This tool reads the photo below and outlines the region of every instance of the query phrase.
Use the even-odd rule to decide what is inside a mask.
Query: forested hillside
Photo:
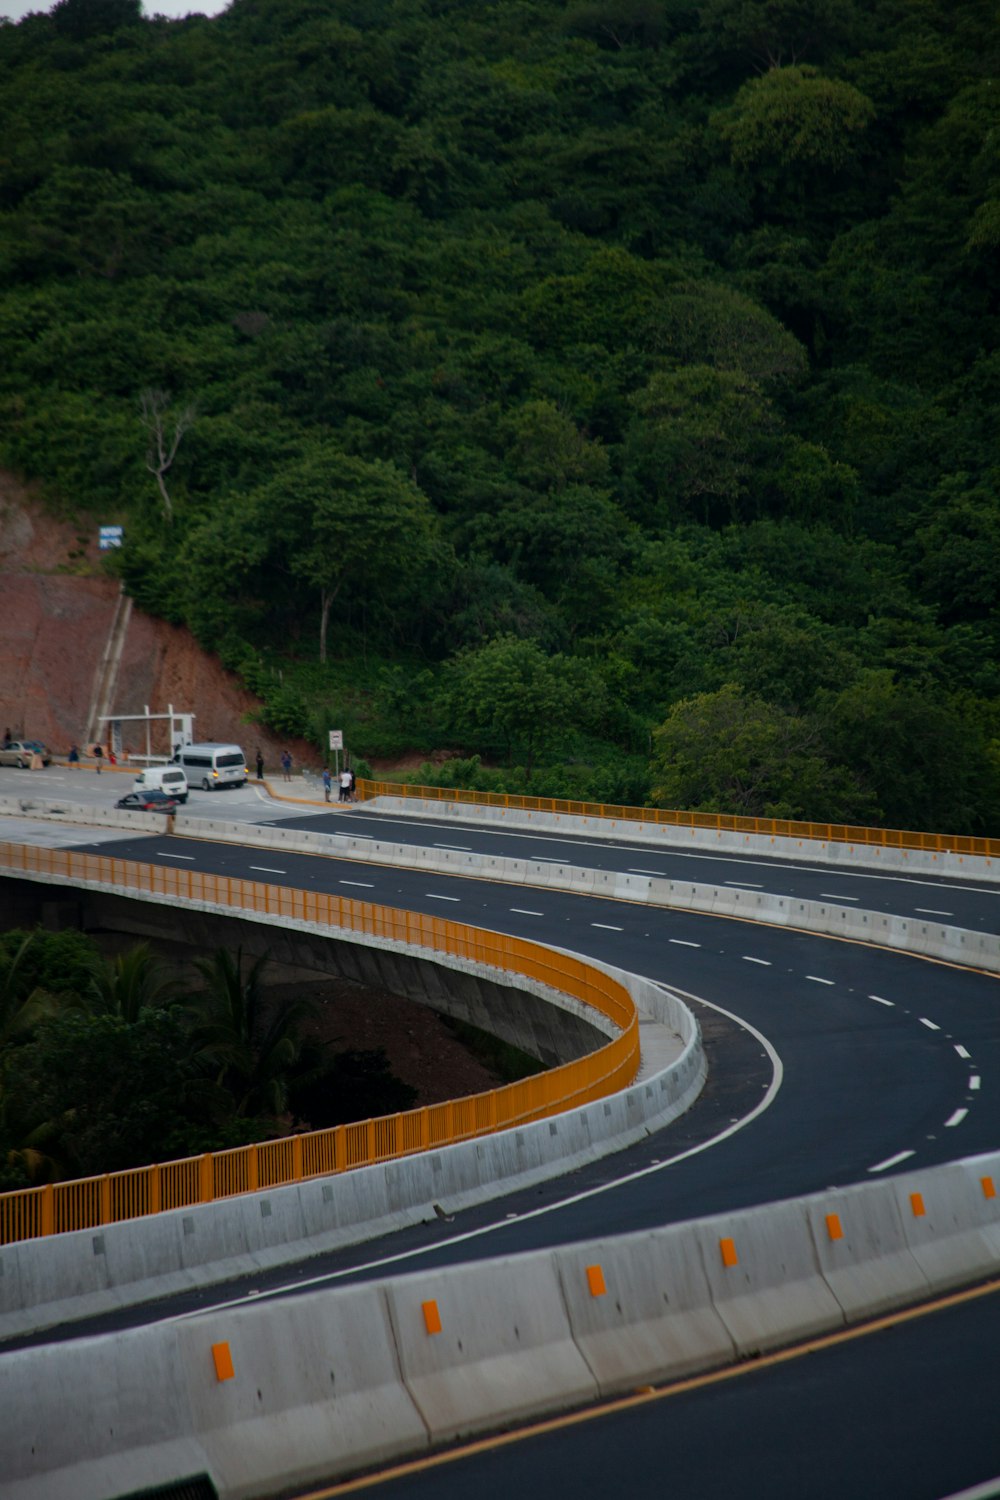
[[[999,450],[1000,90],[995,6],[983,0],[237,0],[218,19],[143,20],[137,0],[63,0],[52,11],[0,30],[0,459],[41,484],[53,507],[125,524],[127,541],[114,563],[143,607],[186,624],[265,698],[270,726],[322,740],[337,724],[358,756],[456,748],[440,776],[554,795],[1000,833],[1000,454]]]

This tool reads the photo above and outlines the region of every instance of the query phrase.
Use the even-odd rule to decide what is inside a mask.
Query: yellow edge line
[[[840,1330],[754,1359],[657,1388],[648,1387],[590,1408],[535,1423],[400,1464],[324,1488],[296,1493],[293,1500],[330,1500],[525,1441],[620,1413],[647,1403],[703,1389],[784,1364],[805,1355],[822,1351],[1000,1292],[1000,1279],[948,1295],[931,1302],[890,1313],[853,1328]]]

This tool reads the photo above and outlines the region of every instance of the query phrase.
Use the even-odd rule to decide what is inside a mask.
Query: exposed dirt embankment
[[[104,574],[96,526],[89,518],[78,525],[53,519],[12,475],[0,472],[0,730],[9,728],[15,737],[40,738],[59,753],[84,740],[119,595],[119,584]],[[117,716],[173,711],[193,713],[196,739],[238,742],[251,757],[259,746],[269,766],[274,767],[286,743],[250,722],[260,705],[215,658],[201,650],[189,632],[132,609],[109,710]],[[298,764],[318,765],[317,753],[304,742],[286,744]],[[139,752],[145,749],[145,729],[124,725],[124,742]],[[166,725],[161,725],[153,753],[167,753]]]

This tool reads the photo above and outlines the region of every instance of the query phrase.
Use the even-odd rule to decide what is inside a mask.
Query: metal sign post
[[[343,748],[343,732],[340,730],[329,730],[329,747],[335,754],[335,773],[339,782],[340,752]]]

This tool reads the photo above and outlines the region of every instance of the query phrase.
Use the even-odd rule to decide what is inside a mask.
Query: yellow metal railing
[[[548,985],[591,1006],[613,1022],[620,1032],[609,1044],[576,1061],[495,1090],[405,1112],[190,1158],[0,1195],[0,1244],[110,1223],[347,1170],[468,1139],[550,1116],[616,1092],[633,1082],[640,1062],[638,1019],[628,990],[597,968],[529,941],[473,928],[457,922],[341,897],[84,853],[0,842],[0,870],[64,882],[100,882],[129,892],[228,906],[246,912],[306,921],[391,940],[474,961]]]
[[[597,820],[607,820],[717,831],[731,831],[797,839],[996,857],[1000,857],[1000,840],[968,835],[952,835],[819,822],[810,822],[605,804],[541,797],[422,786],[359,778],[355,793],[362,799],[391,796],[531,812],[541,812]]]

